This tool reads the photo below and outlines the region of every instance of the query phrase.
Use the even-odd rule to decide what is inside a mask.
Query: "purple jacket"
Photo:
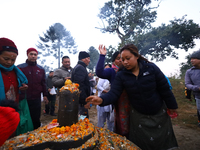
[[[114,69],[113,68],[109,68],[105,69],[104,68],[105,55],[100,54],[98,62],[96,66],[96,75],[100,78],[104,79],[108,79],[110,81],[111,85],[114,80],[116,73]]]
[[[194,95],[195,95],[195,98],[200,98],[200,89],[199,91],[200,85],[200,69],[196,68],[193,66],[193,67],[187,70],[185,76],[185,86],[186,86],[188,90],[192,90]]]
[[[36,62],[31,62],[27,60],[26,59],[26,63],[21,64],[17,66],[20,70],[24,73],[28,80],[28,89],[26,90],[27,100],[41,99],[41,93],[43,93],[43,96],[47,96],[46,83],[46,77],[44,68],[39,65],[38,66]],[[25,91],[20,91],[21,93],[19,99],[21,100],[25,98]]]

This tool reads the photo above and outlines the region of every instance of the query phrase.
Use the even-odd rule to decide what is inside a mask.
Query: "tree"
[[[161,61],[167,58],[165,57],[170,55],[173,59],[174,58],[178,59],[178,53],[175,52],[174,49],[175,48],[179,50],[183,50],[188,51],[189,48],[193,48],[195,46],[194,39],[198,39],[200,36],[200,30],[199,25],[195,24],[192,20],[188,20],[188,22],[184,17],[181,19],[176,19],[173,21],[169,21],[172,23],[169,25],[162,24],[160,27],[154,28],[152,28],[151,31],[145,34],[141,35],[138,36],[137,41],[135,41],[136,45],[137,45],[138,49],[140,49],[142,55],[146,55],[147,54],[151,55],[151,59],[153,60]]]
[[[107,49],[106,47],[107,51],[107,53],[105,57],[105,63],[113,64],[112,63],[112,57],[113,53],[114,53],[118,50],[110,45]]]
[[[88,51],[90,52],[88,52],[90,56],[90,64],[86,67],[93,72],[99,58],[99,54],[97,50],[92,46],[91,46]]]
[[[188,51],[189,48],[193,48],[195,46],[194,39],[200,39],[200,29],[199,25],[190,20],[187,21],[184,16],[180,19],[175,19],[168,25],[163,24],[159,27],[155,28],[152,27],[152,23],[156,22],[157,14],[156,10],[159,6],[161,0],[111,0],[102,7],[98,16],[102,21],[103,26],[96,28],[101,30],[103,33],[107,32],[113,34],[117,34],[121,41],[118,46],[118,49],[125,44],[129,43],[133,43],[137,46],[139,50],[142,55],[150,55],[151,59],[155,59],[159,61],[165,60],[166,56],[170,56],[174,58],[178,58],[178,54],[175,52],[175,48],[183,48],[183,50]],[[157,7],[152,7],[151,2],[154,1],[157,3]]]
[[[64,53],[65,52],[67,52],[75,54],[78,52],[77,49],[74,38],[72,37],[70,32],[66,30],[64,26],[60,23],[56,23],[49,27],[49,29],[45,32],[47,33],[43,33],[43,36],[39,36],[40,42],[38,41],[37,47],[39,50],[40,48],[39,53],[43,55],[37,59],[41,59],[41,63],[43,64],[46,62],[46,58],[44,57],[49,57],[51,56],[58,60],[58,69],[60,66],[60,60]],[[52,65],[54,61],[50,59],[51,61],[50,65],[51,63]],[[63,48],[63,50],[60,49]]]

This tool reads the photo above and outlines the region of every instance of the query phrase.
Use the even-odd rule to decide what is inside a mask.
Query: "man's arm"
[[[77,67],[75,71],[74,69],[73,77],[74,81],[73,79],[73,83],[78,83],[79,85],[79,89],[80,93],[79,102],[81,104],[86,104],[85,100],[87,97],[86,92],[85,94],[86,87],[84,82],[86,77],[85,76],[87,73],[82,69],[80,68],[82,67]]]
[[[64,86],[65,80],[61,75],[61,73],[59,69],[55,71],[52,79],[53,84],[57,89],[57,87],[60,88],[63,86]]]

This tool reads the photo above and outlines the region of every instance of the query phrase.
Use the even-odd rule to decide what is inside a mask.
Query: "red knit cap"
[[[11,51],[17,54],[18,54],[18,50],[14,42],[11,40],[7,38],[0,38],[0,51]]]
[[[16,110],[10,107],[4,107],[0,106],[0,146],[4,145],[3,144],[12,134],[16,130],[20,120],[20,116],[18,112],[14,111]]]
[[[27,56],[29,52],[30,54],[31,51],[35,51],[38,55],[38,51],[34,48],[29,48],[27,51]]]

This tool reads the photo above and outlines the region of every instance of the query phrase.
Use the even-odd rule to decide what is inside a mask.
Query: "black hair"
[[[110,61],[114,62],[116,58],[119,54],[121,52],[117,51],[113,53],[115,54],[112,55],[112,60]]]
[[[138,60],[143,60],[147,62],[151,62],[149,60],[145,58],[141,55],[137,52],[139,52],[137,47],[133,44],[128,44],[124,46],[120,49],[120,53],[122,53],[122,51],[127,50],[131,52],[129,53],[131,53],[137,57],[138,57]]]
[[[63,60],[67,58],[70,59],[68,56],[63,56],[62,59],[62,63],[63,61]]]
[[[16,110],[17,111],[19,111],[19,107],[18,103],[14,102],[16,101],[10,100],[1,100],[0,102],[0,106],[5,107],[10,107]]]

